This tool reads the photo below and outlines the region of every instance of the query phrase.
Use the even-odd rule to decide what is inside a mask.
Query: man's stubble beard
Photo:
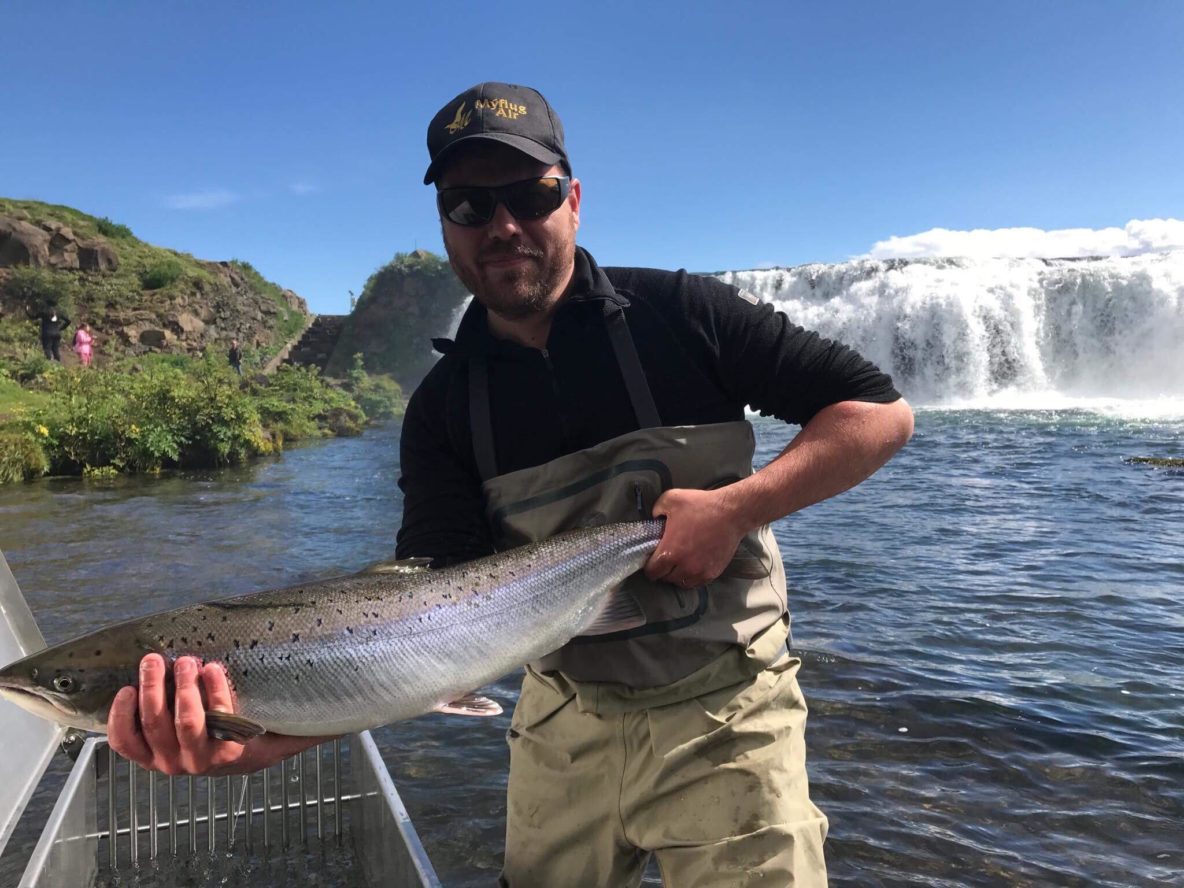
[[[574,260],[574,237],[550,255],[542,251],[527,248],[517,244],[483,252],[474,268],[457,262],[446,237],[444,243],[453,269],[460,281],[486,309],[507,320],[515,321],[546,313],[560,296],[558,290]],[[525,255],[529,260],[527,265],[508,274],[503,269],[499,274],[501,278],[496,284],[487,280],[481,269],[480,260],[496,255]]]

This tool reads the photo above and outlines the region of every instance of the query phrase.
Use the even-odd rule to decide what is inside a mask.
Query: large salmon
[[[439,709],[466,710],[471,692],[526,663],[557,649],[576,635],[611,632],[645,623],[635,599],[619,590],[623,581],[643,565],[662,534],[662,521],[639,521],[574,531],[449,568],[408,572],[377,570],[184,607],[119,623],[28,656],[0,670],[0,694],[32,712],[65,725],[103,733],[112,699],[122,686],[137,684],[139,660],[154,651],[171,661],[186,654],[224,665],[236,700],[237,714],[211,713],[206,719],[215,734],[243,739],[266,730],[295,736],[356,732]]]

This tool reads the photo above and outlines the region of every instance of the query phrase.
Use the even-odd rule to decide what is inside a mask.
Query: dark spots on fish
[[[259,643],[257,639],[252,639],[249,645],[249,649],[255,649]]]
[[[215,641],[216,640],[214,635],[211,631],[211,633],[207,633],[207,637],[206,635],[207,640],[211,641]]]
[[[170,650],[174,648],[175,639],[170,638],[165,646],[165,648]]]
[[[341,608],[337,608],[336,611],[338,615],[342,615],[343,613],[342,609]]]
[[[267,628],[270,633],[274,628],[275,624],[275,622],[270,620],[269,619],[268,624]]]
[[[299,683],[300,679],[300,677],[298,673],[293,676],[296,683]]]
[[[323,619],[318,617],[316,620],[316,624],[318,627],[323,625]]]
[[[378,632],[377,633],[377,629],[373,629],[372,632],[372,636],[377,636]]]
[[[97,656],[101,656],[102,652],[102,650],[97,648],[94,652],[94,656],[99,657]]]
[[[200,640],[195,640],[195,643],[198,648],[202,648],[203,642]]]
[[[228,616],[224,614],[221,618],[221,621],[225,623],[226,622],[228,621]]]
[[[68,657],[69,659],[73,659],[75,657],[75,653],[72,651],[68,653]]]
[[[182,636],[180,640],[183,645],[188,644],[188,637],[184,636]]]
[[[265,661],[265,655],[261,654],[260,654],[258,658],[260,663],[264,663]]]
[[[346,633],[352,635],[353,631],[352,627],[347,626],[345,629]]]
[[[310,667],[314,666],[313,665],[313,661],[310,657],[309,659],[306,659],[306,665]]]
[[[242,675],[244,679],[245,678],[249,675],[249,669],[244,667],[242,671]]]
[[[298,605],[294,606],[293,607],[293,611],[294,615],[298,615],[301,611],[301,607]]]
[[[292,633],[292,641],[294,642],[298,642],[300,638],[300,637],[299,633]]]
[[[238,639],[234,639],[233,642],[234,646],[236,650],[239,650],[241,647],[240,641]]]

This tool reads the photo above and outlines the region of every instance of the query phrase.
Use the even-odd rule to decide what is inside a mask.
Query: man
[[[241,363],[242,361],[242,352],[241,347],[237,338],[232,338],[227,357],[230,366],[238,375],[242,375]]]
[[[795,327],[783,316],[713,279],[643,269],[603,268],[575,244],[583,186],[573,175],[558,116],[536,90],[486,82],[448,102],[429,125],[427,183],[435,183],[444,240],[453,269],[474,295],[454,342],[436,341],[444,354],[409,402],[400,443],[405,501],[398,555],[430,556],[439,564],[467,559],[583,524],[665,516],[663,540],[631,587],[648,617],[643,629],[580,640],[529,666],[512,724],[504,886],[636,886],[652,852],[671,886],[824,885],[825,819],[809,800],[804,760],[805,705],[795,680],[799,662],[787,654],[788,621],[783,565],[768,525],[774,520],[852,487],[881,466],[912,434],[912,414],[887,377],[849,350]],[[163,695],[164,663],[149,656],[141,673],[142,736],[132,732],[136,693],[126,688],[112,712],[112,744],[125,755],[161,768],[246,769],[294,747],[293,738],[260,738],[245,747],[206,739],[194,663],[177,663],[178,729],[172,731]],[[753,474],[753,434],[743,412],[746,404],[804,427],[779,457]],[[231,702],[216,665],[202,673],[213,707]]]
[[[714,280],[642,269],[604,269],[575,245],[582,191],[566,153],[559,117],[537,91],[488,82],[460,94],[429,125],[427,183],[435,183],[449,262],[475,298],[452,342],[437,342],[444,355],[409,402],[400,448],[405,507],[398,554],[432,556],[439,563],[469,558],[590,522],[666,516],[664,539],[633,587],[650,620],[634,634],[576,642],[530,666],[512,724],[505,885],[637,885],[650,851],[656,854],[668,885],[823,884],[825,820],[808,799],[803,738],[805,708],[794,677],[799,663],[786,654],[787,620],[782,565],[768,523],[855,485],[886,461],[911,435],[912,415],[887,378],[844,347],[825,342]],[[779,459],[752,475],[753,432],[743,416],[746,404],[805,426]]]
[[[40,324],[40,342],[46,359],[61,363],[60,348],[62,333],[70,325],[70,319],[57,307],[56,302],[50,301],[37,313]]]

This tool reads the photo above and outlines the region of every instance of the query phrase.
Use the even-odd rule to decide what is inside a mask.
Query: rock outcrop
[[[69,227],[59,222],[43,221],[37,223],[0,215],[0,267],[24,266],[85,271],[114,271],[120,266],[116,251],[104,239],[79,239]]]
[[[424,250],[398,255],[369,278],[354,311],[348,320],[326,368],[329,375],[340,375],[348,369],[355,353],[363,353],[367,371],[392,375],[406,391],[412,390],[438,358],[432,350],[431,337],[447,335],[459,309],[469,296],[444,259]]]

